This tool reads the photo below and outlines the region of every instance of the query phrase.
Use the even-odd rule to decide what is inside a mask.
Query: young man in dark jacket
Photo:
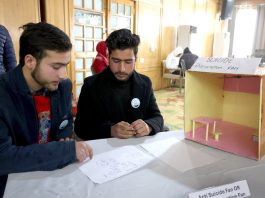
[[[83,142],[76,142],[71,140],[73,119],[71,113],[71,93],[72,85],[70,81],[66,79],[67,75],[67,66],[70,61],[70,55],[72,46],[69,38],[63,31],[52,25],[45,23],[31,23],[23,26],[24,30],[20,38],[20,65],[13,70],[0,76],[0,197],[3,196],[8,174],[29,171],[46,171],[61,168],[76,161],[83,161],[88,157],[92,157],[92,150],[90,146]]]
[[[138,73],[135,70],[135,65],[140,39],[138,35],[132,34],[130,30],[123,29],[112,32],[106,40],[108,51],[109,67],[97,75],[86,78],[80,94],[78,105],[77,116],[75,122],[75,131],[78,136],[83,139],[94,139],[114,137],[121,138],[140,137],[148,135],[152,135],[163,130],[163,118],[158,107],[153,93],[151,81],[148,77]]]

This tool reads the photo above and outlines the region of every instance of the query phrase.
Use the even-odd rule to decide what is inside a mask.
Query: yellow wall
[[[197,72],[187,72],[186,75],[185,89],[185,93],[184,114],[185,112],[184,128],[185,132],[191,131],[192,127],[191,123],[191,119],[202,116],[207,117],[218,118],[222,118],[223,90],[223,83],[224,79],[223,79],[221,74],[213,74]]]
[[[226,121],[235,123],[254,128],[258,128],[259,122],[259,102],[260,96],[256,94],[243,93],[235,92],[226,92],[228,91],[224,92],[223,114],[223,120]]]
[[[250,127],[259,129],[260,111],[260,94],[255,94],[236,92],[232,92],[224,91],[223,88],[224,78],[223,74],[219,74],[199,72],[193,72],[189,71],[186,75],[185,94],[185,104],[184,108],[185,116],[185,122],[184,126],[185,132],[192,130],[191,119],[202,116],[205,117],[218,118],[228,122],[231,122]]]
[[[260,108],[261,106],[259,113],[260,113],[259,134],[259,159],[261,159],[261,157],[265,155],[265,118],[265,99],[265,76],[263,76],[261,82],[261,91],[260,104]]]

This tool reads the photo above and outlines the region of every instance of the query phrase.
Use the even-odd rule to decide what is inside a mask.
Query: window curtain
[[[255,53],[256,50],[265,50],[265,5],[261,5],[256,9],[258,9],[258,13],[256,29],[255,38],[253,49],[253,53]]]
[[[255,6],[239,6],[241,7],[236,7],[235,12],[236,12],[234,16],[234,26],[232,32],[233,32],[232,43],[232,56],[238,58],[243,58],[250,57],[252,54],[253,48],[253,44],[255,40],[255,33],[257,17],[257,7]]]

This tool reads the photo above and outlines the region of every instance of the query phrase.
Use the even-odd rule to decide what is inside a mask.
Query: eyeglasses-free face
[[[109,65],[110,69],[114,75],[116,79],[122,81],[126,81],[129,79],[133,72],[135,67],[135,57],[133,49],[127,48],[129,49],[121,50],[117,49],[112,51],[110,56],[109,57]]]

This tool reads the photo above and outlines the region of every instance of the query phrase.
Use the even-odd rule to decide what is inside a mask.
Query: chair
[[[174,81],[178,80],[179,82],[179,93],[181,93],[181,90],[183,86],[183,78],[181,68],[180,70],[180,74],[174,74],[170,73],[172,72],[171,70],[166,68],[166,61],[164,60],[162,61],[163,69],[163,78],[168,79],[170,79],[170,84],[172,85]]]
[[[185,77],[185,73],[187,69],[186,68],[185,60],[183,59],[180,60],[181,69],[181,73],[183,77],[184,79]]]

